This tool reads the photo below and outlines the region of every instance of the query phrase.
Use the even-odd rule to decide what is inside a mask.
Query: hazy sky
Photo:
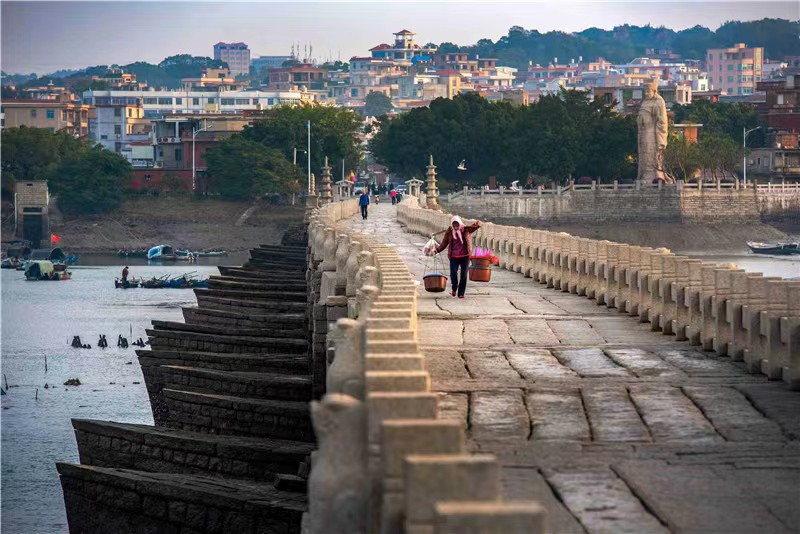
[[[714,29],[727,20],[752,20],[767,17],[798,19],[800,14],[799,2],[669,2],[661,1],[575,2],[567,0],[515,3],[457,1],[453,2],[248,2],[70,2],[11,2],[3,0],[0,6],[2,13],[2,70],[12,73],[35,72],[41,75],[62,68],[78,68],[100,64],[124,64],[139,60],[157,63],[165,57],[180,53],[213,56],[212,45],[219,41],[243,41],[249,45],[252,56],[288,54],[292,42],[311,43],[314,57],[348,60],[352,55],[366,55],[369,47],[392,40],[392,33],[404,29],[416,31],[418,43],[450,41],[459,44],[471,44],[482,38],[499,39],[513,24],[541,31],[559,30],[570,32],[593,26],[608,29],[623,23],[661,25],[680,30],[698,24]]]

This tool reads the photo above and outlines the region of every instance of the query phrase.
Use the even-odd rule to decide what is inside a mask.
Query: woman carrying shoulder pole
[[[459,216],[453,216],[451,220],[451,228],[446,231],[443,240],[436,249],[436,254],[447,248],[450,262],[450,275],[452,286],[451,295],[464,298],[467,282],[470,257],[472,250],[471,234],[478,230],[482,222],[478,221],[466,227]]]

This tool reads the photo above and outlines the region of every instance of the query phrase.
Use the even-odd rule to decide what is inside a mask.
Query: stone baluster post
[[[362,243],[359,241],[350,241],[349,255],[345,265],[346,281],[346,290],[345,295],[348,297],[355,297],[356,287],[355,282],[358,265],[357,259],[359,254],[362,249]]]
[[[348,234],[340,233],[337,237],[336,260],[336,295],[345,295],[347,282],[346,265],[349,254],[349,247],[351,240],[350,236]]]
[[[597,286],[597,290],[595,294],[596,305],[606,305],[606,295],[608,291],[608,279],[609,263],[608,265],[609,254],[608,250],[611,242],[607,240],[602,240],[598,242],[597,251],[597,261],[594,275],[596,279]]]
[[[327,394],[320,402],[314,401],[311,405],[312,420],[319,446],[308,483],[309,503],[309,534],[367,534],[367,519],[369,503],[369,483],[367,467],[367,436],[365,404],[349,395]]]
[[[747,304],[749,299],[750,278],[762,278],[762,273],[750,273],[742,271],[732,271],[731,294],[726,303],[724,318],[717,318],[725,321],[729,330],[729,336],[726,349],[727,354],[733,361],[741,361],[743,357],[743,352],[747,342],[747,335],[743,315],[743,306]]]
[[[760,373],[762,368],[762,362],[765,358],[766,347],[762,337],[761,312],[766,309],[769,296],[769,286],[771,282],[781,281],[781,278],[771,277],[761,277],[748,278],[748,302],[742,308],[743,324],[747,334],[747,342],[742,351],[746,369],[751,373]]]
[[[747,294],[746,274],[744,270],[721,269],[715,272],[715,291],[711,301],[712,317],[714,324],[714,333],[713,350],[720,355],[730,355],[729,348],[733,338],[731,325],[728,321],[729,309],[733,301]],[[735,280],[741,282],[737,287],[734,283]],[[735,278],[735,275],[741,275],[741,278]]]
[[[347,318],[342,318],[335,323],[329,335],[333,347],[334,357],[329,366],[326,379],[326,393],[343,393],[363,401],[365,397],[365,384],[366,360],[364,342],[364,323]]]

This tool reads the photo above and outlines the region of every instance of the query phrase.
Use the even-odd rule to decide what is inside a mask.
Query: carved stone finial
[[[335,323],[329,334],[329,338],[332,342],[334,349],[334,359],[327,372],[327,393],[344,393],[352,396],[357,399],[364,400],[365,370],[365,359],[363,341],[363,324],[352,319],[342,318]]]
[[[345,394],[328,393],[319,401],[311,402],[311,416],[319,446],[309,480],[309,520],[311,534],[366,534],[370,490],[367,463],[367,435],[365,405],[360,401]]]

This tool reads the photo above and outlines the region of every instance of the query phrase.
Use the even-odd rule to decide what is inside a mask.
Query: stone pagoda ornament
[[[439,200],[439,195],[436,183],[436,167],[434,164],[432,155],[430,155],[429,164],[427,167],[426,178],[427,182],[426,199],[427,208],[438,210],[440,209]]]
[[[319,195],[320,199],[320,204],[326,204],[332,202],[331,173],[331,168],[329,165],[327,156],[326,155],[324,165],[322,168],[322,177]]]

